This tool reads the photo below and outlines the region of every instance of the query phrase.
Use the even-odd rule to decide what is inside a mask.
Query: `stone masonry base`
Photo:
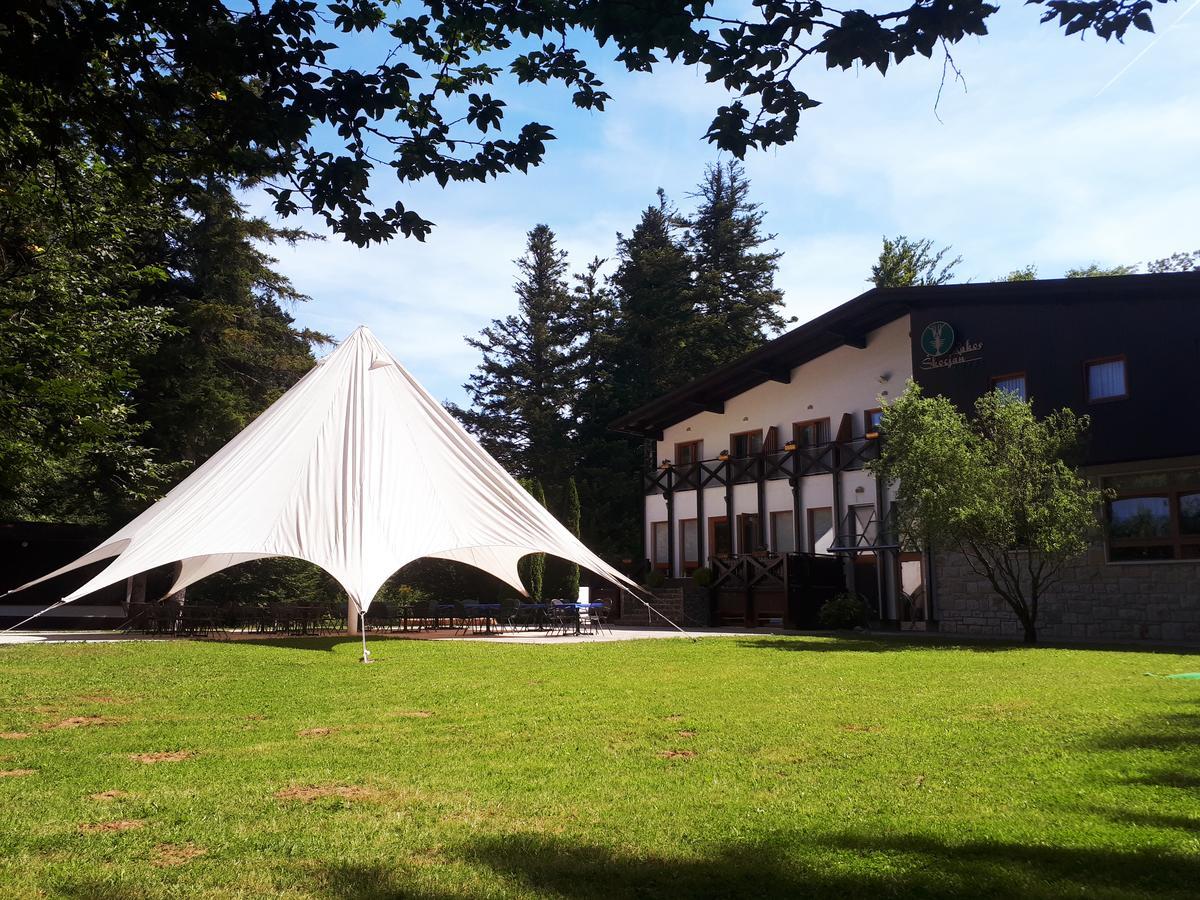
[[[1200,561],[1106,564],[1102,547],[1098,547],[1067,567],[1063,578],[1040,602],[1037,624],[1039,640],[1200,642]],[[940,554],[936,560],[936,613],[941,632],[1023,638],[1023,628],[1010,608],[959,554]]]

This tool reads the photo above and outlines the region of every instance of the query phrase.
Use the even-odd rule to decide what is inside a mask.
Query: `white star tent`
[[[523,555],[544,552],[572,561],[626,588],[638,590],[632,582],[594,554],[527,493],[389,353],[367,328],[361,327],[259,417],[167,495],[91,552],[25,587],[111,557],[113,562],[59,603],[67,603],[151,569],[183,561],[172,592],[230,566],[265,557],[295,557],[316,564],[335,577],[349,595],[351,611],[363,616],[383,582],[406,563],[425,556],[460,561],[488,572],[525,594],[516,567]]]

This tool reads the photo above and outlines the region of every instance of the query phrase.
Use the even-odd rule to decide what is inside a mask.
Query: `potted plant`
[[[721,461],[728,461],[730,457],[729,451],[727,449],[721,451],[718,455],[718,459]]]
[[[788,440],[784,445],[784,450],[787,452],[794,452],[797,448],[797,443],[793,440]]]
[[[660,469],[665,470],[672,468],[673,464],[671,460],[665,458],[661,460]]]

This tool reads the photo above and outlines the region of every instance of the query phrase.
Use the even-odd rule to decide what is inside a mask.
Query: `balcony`
[[[648,495],[722,487],[731,484],[755,483],[858,470],[868,461],[879,457],[880,438],[860,438],[843,442],[835,441],[788,450],[765,452],[746,457],[703,460],[695,463],[664,466],[647,471],[644,476],[644,493]]]

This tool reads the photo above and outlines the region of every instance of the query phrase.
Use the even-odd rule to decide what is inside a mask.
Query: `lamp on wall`
[[[884,372],[878,376],[879,383],[884,384],[890,381],[892,374],[891,372]]]

